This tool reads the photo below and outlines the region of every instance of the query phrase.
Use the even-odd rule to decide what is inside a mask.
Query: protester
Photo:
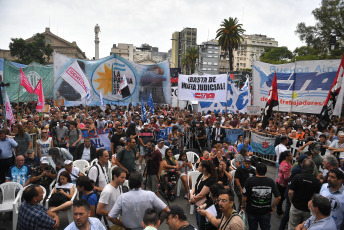
[[[340,229],[344,216],[344,188],[343,184],[344,178],[344,172],[339,169],[332,169],[329,173],[328,179],[328,183],[323,184],[322,186],[319,194],[327,198],[328,198],[331,203],[331,216],[335,222],[337,229]]]
[[[192,163],[187,160],[187,156],[186,153],[182,152],[179,156],[178,160],[177,160],[179,167],[178,169],[180,173],[180,178],[183,183],[186,193],[184,197],[184,198],[189,199],[188,195],[190,190],[188,185],[187,178],[187,174],[192,171],[193,171],[193,168]]]
[[[223,230],[245,230],[243,221],[236,212],[233,207],[234,203],[234,193],[229,189],[224,189],[219,192],[219,208],[222,212],[222,216],[220,221],[217,226],[218,226],[218,229]],[[208,220],[212,223],[212,217]]]
[[[90,207],[91,213],[90,217],[95,217],[96,215],[96,211],[98,202],[98,198],[96,193],[94,190],[94,181],[90,179],[86,176],[80,176],[76,181],[76,187],[79,192],[79,196],[81,199],[85,199],[88,203]]]
[[[106,229],[102,224],[99,219],[92,217],[91,216],[91,210],[90,206],[87,202],[86,200],[82,199],[74,201],[73,206],[73,217],[74,221],[64,229],[67,230],[88,229],[106,230]]]
[[[14,161],[13,149],[17,147],[19,145],[18,144],[12,137],[8,136],[9,130],[5,129],[1,129],[0,132],[0,153],[1,151],[0,158],[0,184],[4,182],[5,182],[5,178],[6,174],[13,163]]]
[[[160,138],[157,143],[156,148],[157,149],[159,150],[162,155],[162,157],[165,157],[166,148],[167,150],[169,147],[165,145],[165,143],[163,139],[161,138]]]
[[[159,216],[157,211],[155,209],[149,208],[145,210],[145,214],[144,214],[142,223],[144,230],[157,230],[160,224]]]
[[[6,182],[15,182],[19,183],[24,187],[30,184],[31,174],[32,171],[30,167],[24,164],[24,156],[20,155],[19,154],[16,158],[16,163],[15,165],[10,167],[6,176]]]
[[[38,165],[39,167],[40,157],[36,156],[33,149],[28,149],[26,154],[24,155],[25,157],[25,165],[29,166],[33,171]]]
[[[144,211],[148,208],[155,208],[159,213],[160,211],[167,212],[168,208],[152,191],[145,191],[141,189],[142,185],[142,175],[138,172],[132,172],[129,178],[129,183],[130,191],[119,196],[114,206],[108,215],[110,221],[119,226],[132,229],[143,229],[142,220],[143,222]],[[123,216],[122,217],[122,221],[118,220],[119,215]],[[133,210],[138,210],[134,212]]]
[[[50,165],[48,160],[47,157],[42,157],[40,160],[40,166],[33,170],[32,175],[30,181],[32,183],[38,184],[42,186],[46,189],[47,194],[50,194],[50,188],[49,190],[50,185],[57,176],[55,169]]]
[[[108,172],[107,168],[105,166],[108,162],[109,158],[109,154],[107,150],[105,149],[99,149],[97,152],[97,157],[98,161],[89,169],[88,176],[90,179],[94,181],[94,188],[97,192],[101,192],[105,186],[109,183]]]
[[[18,144],[18,146],[16,150],[16,155],[20,155],[24,156],[27,151],[27,150],[32,148],[32,140],[30,136],[26,131],[25,133],[23,126],[19,124],[15,125],[13,130],[15,135],[14,139]]]
[[[171,206],[170,210],[167,212],[161,217],[164,219],[166,219],[166,223],[169,227],[169,230],[196,230],[196,228],[190,224],[189,223],[183,209],[180,207],[176,205],[172,206]]]
[[[298,225],[310,217],[310,213],[308,207],[308,203],[312,197],[315,193],[319,193],[321,186],[320,182],[312,173],[315,166],[314,162],[310,159],[305,159],[302,164],[302,173],[295,176],[291,182],[289,189],[288,195],[290,200],[292,204],[290,210],[288,229],[291,230],[295,229],[297,225]]]
[[[116,158],[116,164],[118,167],[122,167],[125,171],[126,169],[127,177],[129,177],[130,173],[134,172],[136,171],[135,164],[135,160],[139,158],[139,152],[136,153],[135,151],[135,147],[136,143],[135,139],[131,138],[127,138],[127,145],[118,152]]]
[[[148,123],[144,123],[144,129],[140,130],[139,137],[140,151],[139,166],[138,170],[141,170],[143,160],[147,153],[147,146],[149,142],[150,144],[153,139],[153,131],[149,129],[149,125]]]
[[[157,149],[154,148],[154,143],[150,143],[147,147],[148,147],[148,153],[149,151],[148,159],[146,167],[146,172],[145,170],[144,175],[146,175],[146,189],[151,191],[157,194],[155,195],[159,195],[158,188],[159,180],[162,169],[162,160],[163,160],[161,152]]]
[[[39,139],[35,142],[37,142],[37,151],[38,155],[40,158],[46,156],[48,156],[49,149],[53,147],[53,142],[52,138],[48,136],[48,131],[47,129],[43,129],[41,132],[41,139]]]
[[[58,178],[61,173],[65,171],[70,175],[72,182],[73,183],[75,184],[76,179],[81,176],[83,176],[84,175],[80,172],[79,168],[73,166],[73,162],[70,160],[65,160],[64,163],[64,168],[60,169],[58,173]]]
[[[304,222],[296,227],[295,230],[302,230],[306,229],[313,230],[336,229],[337,229],[335,222],[331,216],[331,202],[327,199],[321,195],[317,194],[314,194],[312,198],[308,203],[308,206],[312,214],[312,216]]]
[[[56,229],[59,227],[60,223],[59,217],[53,212],[47,209],[39,204],[43,199],[44,190],[38,185],[33,184],[35,185],[31,185],[24,190],[22,195],[24,202],[20,205],[18,213],[18,218],[17,229],[24,230],[50,229]]]
[[[89,161],[90,162],[96,158],[97,158],[96,149],[96,148],[92,143],[90,138],[89,137],[85,137],[87,138],[84,138],[84,143],[79,144],[74,153],[73,158],[74,162],[76,160],[80,160],[80,159]]]
[[[258,222],[261,229],[270,230],[270,222],[271,214],[281,199],[281,196],[274,181],[270,178],[266,177],[265,175],[267,171],[267,167],[264,163],[259,163],[256,167],[256,177],[249,177],[247,180],[243,189],[243,196],[242,201],[241,210],[246,211],[248,219],[249,229],[252,230],[258,230]],[[274,195],[274,200],[271,205],[272,195]]]

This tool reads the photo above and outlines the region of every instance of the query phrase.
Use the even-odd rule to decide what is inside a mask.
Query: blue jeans
[[[276,166],[276,175],[275,182],[277,180],[279,169],[279,163],[277,162],[275,162]]]
[[[270,224],[271,214],[269,213],[262,215],[258,215],[247,213],[248,224],[249,226],[249,230],[258,230],[258,222],[260,227],[260,228],[264,230],[270,230],[271,226]]]

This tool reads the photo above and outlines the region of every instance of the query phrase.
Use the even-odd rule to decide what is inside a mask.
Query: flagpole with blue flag
[[[150,108],[150,114],[154,114],[154,105],[151,92],[150,92],[147,102],[147,104]]]
[[[142,97],[141,99],[141,106],[142,120],[144,123],[146,121],[147,113],[143,99]]]

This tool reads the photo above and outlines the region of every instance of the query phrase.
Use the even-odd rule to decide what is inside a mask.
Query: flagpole
[[[228,82],[229,72],[227,72],[226,81],[226,106],[225,117],[227,117],[227,108],[228,98],[227,100],[228,94]]]
[[[20,90],[20,82],[19,84],[18,93],[18,97],[17,110],[17,121],[18,119],[19,108],[19,104]],[[24,110],[24,112],[25,112],[25,111]]]

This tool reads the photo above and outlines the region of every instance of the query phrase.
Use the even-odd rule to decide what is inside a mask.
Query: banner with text
[[[242,129],[226,129],[225,132],[226,130],[226,135],[225,140],[226,140],[230,141],[228,142],[234,144],[238,139],[239,134],[240,135],[244,135],[244,130]]]
[[[200,76],[192,75],[179,75],[178,82],[178,99],[181,100],[202,101],[206,101],[217,102],[222,101],[226,97],[227,83],[227,74],[222,74],[220,75],[204,75]]]
[[[202,100],[198,105],[198,112],[202,112],[200,113],[211,111],[218,113],[220,112],[225,113],[226,105],[226,98],[227,100],[227,113],[246,113],[247,111],[247,106],[252,104],[251,103],[251,99],[249,89],[249,87],[243,87],[242,89],[238,89],[235,83],[231,80],[229,75],[228,79],[227,94],[227,98],[225,95],[222,99],[221,97],[221,102],[214,102]]]
[[[265,107],[269,92],[275,72],[277,73],[277,82],[279,105],[279,110],[283,112],[298,112],[319,114],[323,106],[338,69],[341,60],[317,60],[315,61],[299,61],[292,63],[277,65],[254,61],[253,66],[253,92],[253,104],[256,106]],[[273,110],[277,110],[276,106]]]
[[[80,67],[86,76],[91,86],[90,95],[93,98],[89,105],[100,105],[100,92],[102,93],[105,104],[116,104],[121,103],[128,104],[131,102],[135,104],[142,100],[146,102],[150,93],[152,94],[153,102],[157,104],[170,104],[171,93],[169,65],[168,61],[166,61],[152,65],[142,65],[131,62],[117,55],[112,55],[102,59],[93,61],[77,60]],[[76,106],[84,103],[79,93],[69,84],[60,77],[71,64],[76,60],[58,53],[54,53],[54,76],[56,83],[54,89],[54,95],[56,100],[64,99],[65,106]],[[130,95],[124,98],[118,93],[120,88],[121,82],[125,75],[129,87]]]

